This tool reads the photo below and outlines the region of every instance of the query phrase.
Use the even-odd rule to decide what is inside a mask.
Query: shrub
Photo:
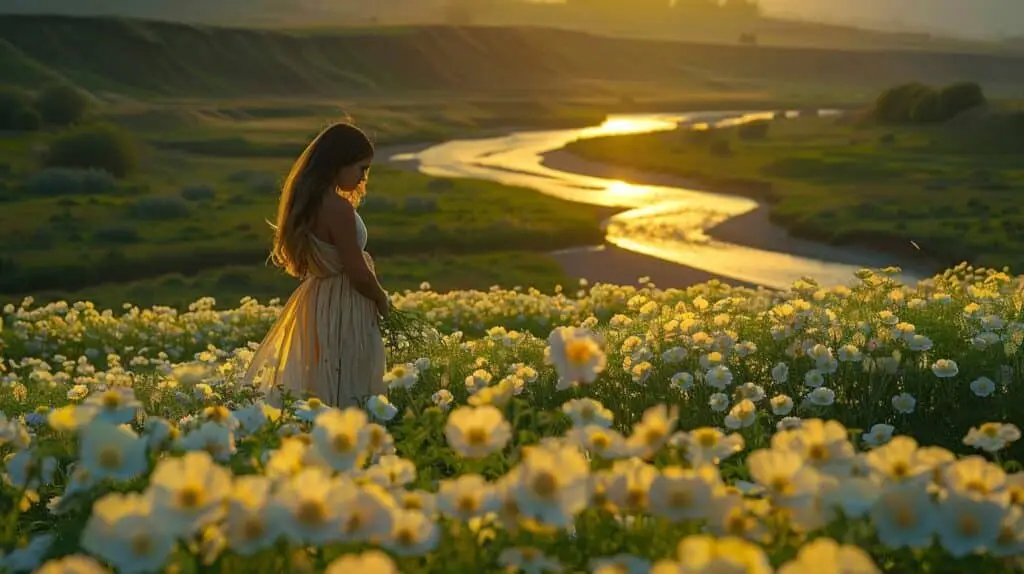
[[[228,176],[228,181],[235,183],[241,183],[245,185],[255,192],[263,194],[275,194],[280,192],[280,187],[275,176],[267,173],[248,170],[235,172]]]
[[[35,100],[35,108],[43,120],[49,123],[64,126],[73,124],[82,120],[88,111],[89,103],[87,96],[81,91],[73,86],[66,84],[53,84],[40,91]]]
[[[916,124],[923,124],[941,122],[948,118],[944,116],[938,92],[930,89],[925,92],[921,92],[911,106],[909,117],[910,122]]]
[[[0,88],[0,130],[21,131],[33,131],[39,129],[42,123],[38,113],[31,107],[31,100],[27,93],[12,88]]]
[[[139,219],[148,220],[164,220],[184,218],[191,214],[191,208],[186,200],[178,196],[166,196],[152,195],[138,198],[132,205],[130,211],[131,215]]]
[[[899,85],[884,91],[878,98],[874,109],[876,118],[885,123],[905,123],[911,121],[911,111],[921,95],[933,90],[926,85],[915,82]]]
[[[366,196],[360,206],[360,210],[366,212],[382,212],[393,211],[398,209],[396,202],[386,197],[375,195]]]
[[[748,140],[762,140],[767,138],[770,127],[770,121],[766,120],[755,120],[738,126],[738,134],[741,139]]]
[[[951,118],[965,111],[986,104],[986,98],[981,87],[977,83],[969,82],[960,82],[946,86],[939,94],[939,105],[945,118]]]
[[[33,196],[86,195],[99,195],[111,193],[117,191],[117,181],[108,171],[92,168],[85,169],[75,168],[47,168],[30,175],[22,184],[23,193]]]
[[[130,244],[138,242],[140,238],[138,231],[135,227],[127,225],[120,225],[116,224],[111,226],[99,229],[93,234],[94,238],[100,242],[118,244]]]
[[[429,197],[415,196],[405,198],[402,208],[404,212],[412,214],[418,214],[435,213],[438,209],[437,201],[433,198]]]
[[[95,168],[104,170],[119,178],[123,178],[136,168],[138,161],[138,155],[134,142],[128,134],[112,126],[99,125],[76,129],[56,138],[44,155],[43,162],[46,167]]]
[[[198,185],[188,186],[181,189],[180,196],[187,201],[204,201],[212,199],[215,197],[215,193],[212,187],[202,184]]]
[[[916,82],[896,86],[885,91],[878,97],[874,110],[875,118],[884,123],[930,123],[946,121],[966,110],[982,105],[987,101],[979,84],[968,82],[963,82],[952,84],[940,90]]]

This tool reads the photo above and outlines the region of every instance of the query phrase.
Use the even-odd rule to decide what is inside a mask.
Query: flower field
[[[389,395],[369,398],[364,408],[330,409],[313,397],[289,397],[275,406],[235,382],[280,307],[247,300],[235,309],[217,310],[212,300],[197,301],[187,313],[168,308],[99,310],[88,303],[8,306],[0,315],[0,452],[4,476],[0,486],[0,565],[12,572],[367,572],[479,572],[725,573],[1018,572],[1024,552],[1024,476],[1018,423],[1024,421],[1023,280],[1000,272],[960,266],[915,287],[899,285],[888,270],[860,272],[849,287],[825,289],[806,281],[783,293],[737,289],[714,283],[683,290],[596,285],[551,295],[531,290],[437,293],[425,288],[395,296],[396,307],[425,316],[438,330],[389,350]]]

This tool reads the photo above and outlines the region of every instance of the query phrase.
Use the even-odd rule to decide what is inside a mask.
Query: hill
[[[321,31],[314,33],[220,27],[117,18],[9,15],[0,17],[0,62],[5,70],[16,65],[16,74],[3,74],[6,81],[31,87],[54,75],[64,76],[90,89],[155,95],[198,96],[311,95],[351,96],[403,92],[434,91],[469,93],[498,91],[522,95],[534,92],[587,94],[611,84],[643,92],[653,86],[705,90],[764,89],[788,93],[825,86],[834,91],[865,93],[911,79],[933,84],[968,79],[983,83],[994,94],[1011,92],[1024,83],[1024,58],[1005,55],[895,51],[870,52],[774,47],[734,46],[602,37],[584,33],[541,28],[423,26]]]

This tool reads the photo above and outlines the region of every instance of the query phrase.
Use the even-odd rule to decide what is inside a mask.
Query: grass
[[[812,284],[773,295],[706,284],[685,291],[598,285],[581,294],[417,292],[395,298],[398,308],[427,317],[445,337],[428,334],[411,346],[388,349],[390,389],[340,413],[303,394],[275,409],[239,379],[251,354],[244,346],[263,337],[281,308],[253,304],[214,313],[203,302],[186,312],[136,308],[105,314],[85,303],[4,310],[0,342],[9,365],[0,394],[6,443],[0,494],[0,549],[26,572],[70,554],[91,555],[120,570],[140,563],[122,548],[145,549],[151,567],[211,572],[368,571],[371,564],[407,573],[496,572],[523,559],[553,561],[569,572],[587,571],[598,558],[624,562],[623,567],[663,560],[692,571],[820,572],[839,543],[844,567],[861,572],[1019,573],[1021,533],[1024,388],[1020,383],[1019,277],[962,266],[913,288],[881,275],[864,274],[848,288],[816,290]],[[217,528],[219,544],[189,544],[199,526]],[[479,531],[481,512],[496,512]],[[714,566],[700,562],[713,551]]]
[[[1024,146],[1024,114],[1009,112],[974,118],[962,118],[943,125],[895,127],[811,117],[773,121],[764,140],[742,139],[735,128],[696,133],[683,129],[667,133],[586,140],[573,143],[568,150],[586,158],[676,175],[716,190],[746,194],[770,201],[772,217],[795,233],[836,243],[858,243],[910,255],[920,255],[947,265],[966,260],[989,266],[1024,267],[1024,215],[1018,198],[1024,185],[1024,167],[1019,158]],[[729,153],[713,153],[714,140],[728,142]]]
[[[288,295],[283,283],[262,267],[268,252],[270,230],[264,221],[274,219],[280,181],[308,139],[326,123],[346,114],[324,101],[243,100],[156,101],[96,107],[90,120],[115,124],[131,133],[142,157],[139,169],[110,189],[81,195],[55,188],[46,195],[27,195],[23,184],[39,171],[39,153],[60,131],[0,134],[0,255],[4,269],[0,276],[0,299],[11,300],[30,294],[61,298],[85,288],[100,301],[167,299],[168,294],[181,303],[200,293],[222,294],[234,301],[251,290],[269,296]],[[550,287],[567,279],[544,252],[563,247],[599,243],[604,237],[598,225],[607,212],[490,182],[463,180],[446,181],[378,164],[371,173],[370,196],[360,210],[371,231],[369,249],[397,281],[388,288],[416,287],[423,280],[441,279],[442,288],[485,288],[495,283],[509,286],[526,281]],[[491,125],[527,125],[527,115],[547,109],[537,124],[586,125],[602,120],[595,108],[527,102],[426,102],[416,106],[402,101],[346,106],[348,112],[382,145],[428,141],[486,130]]]

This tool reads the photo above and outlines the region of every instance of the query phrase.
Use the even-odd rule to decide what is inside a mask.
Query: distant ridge
[[[869,91],[898,82],[913,80],[936,83],[968,79],[984,83],[989,91],[1012,90],[1024,84],[1024,56],[900,51],[872,52],[772,47],[747,47],[614,38],[542,28],[428,26],[306,33],[196,25],[106,17],[2,15],[0,21],[0,82],[31,86],[63,76],[91,89],[177,96],[290,95],[320,94],[347,95],[426,91],[478,91],[515,93],[540,90],[585,93],[601,82],[709,89],[723,83],[740,83],[746,86],[810,85]]]

